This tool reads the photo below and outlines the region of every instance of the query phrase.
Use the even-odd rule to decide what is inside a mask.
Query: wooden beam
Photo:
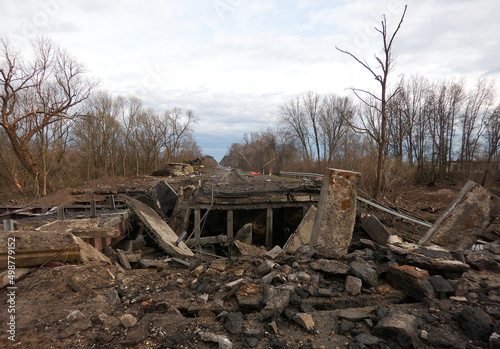
[[[77,245],[69,248],[46,250],[30,250],[16,251],[15,258],[15,262],[16,268],[19,267],[37,266],[48,262],[61,261],[66,261],[71,262],[80,260],[80,249]],[[7,268],[8,264],[8,254],[3,252],[0,256],[0,268]]]
[[[266,230],[266,248],[269,249],[273,247],[272,245],[273,237],[273,209],[271,208],[267,208]]]
[[[233,212],[232,210],[228,210],[227,213],[227,241],[232,241],[233,239]]]
[[[197,244],[198,244],[202,245],[207,244],[226,243],[228,240],[227,236],[223,235],[217,235],[219,236],[214,236],[202,237],[198,239],[192,238],[186,241],[186,246],[191,247]]]
[[[100,228],[72,228],[68,230],[70,231],[69,232],[78,237],[83,238],[105,238],[116,237],[119,235],[117,230],[113,228],[114,229]]]
[[[199,209],[195,209],[194,214],[194,236],[195,240],[199,240],[199,239],[201,235],[201,229],[200,225],[201,221],[201,210]]]

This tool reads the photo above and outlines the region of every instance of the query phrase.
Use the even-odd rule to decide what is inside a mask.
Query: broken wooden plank
[[[15,258],[15,263],[16,267],[25,267],[42,265],[48,262],[60,261],[71,262],[78,261],[80,258],[80,247],[77,245],[60,249],[42,250],[30,250],[16,251]],[[8,254],[4,253],[0,253],[0,268],[6,268],[8,265]]]
[[[219,236],[214,236],[202,237],[198,239],[194,238],[192,238],[186,241],[186,245],[190,247],[191,247],[197,244],[201,245],[208,244],[214,244],[227,243],[228,239],[227,236],[223,235],[217,235]]]
[[[126,270],[130,270],[132,269],[128,259],[124,252],[120,249],[118,249],[116,250],[118,258],[121,264]]]
[[[135,213],[144,226],[145,228],[145,232],[157,243],[159,247],[166,251],[169,255],[180,257],[189,257],[194,256],[193,252],[186,246],[184,242],[180,242],[177,246],[175,243],[178,237],[165,221],[151,208],[145,204],[137,200],[130,197],[126,197],[126,203]]]
[[[118,236],[118,232],[116,229],[98,228],[89,229],[81,228],[71,228],[66,231],[69,233],[71,233],[76,236],[82,238],[110,238],[116,237]]]

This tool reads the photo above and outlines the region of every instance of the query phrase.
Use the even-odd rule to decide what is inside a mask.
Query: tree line
[[[472,86],[468,86],[465,80],[450,80],[432,81],[418,75],[400,79],[391,90],[389,76],[395,65],[393,47],[395,38],[402,25],[407,9],[406,5],[395,30],[389,34],[385,14],[379,26],[375,28],[382,40],[382,48],[371,63],[347,50],[336,47],[338,51],[350,57],[366,70],[379,83],[379,90],[375,92],[360,88],[350,87],[357,100],[333,95],[321,96],[311,91],[286,101],[279,107],[277,127],[244,136],[243,141],[232,145],[223,160],[223,164],[249,168],[272,167],[276,173],[285,168],[291,169],[322,172],[326,165],[361,171],[375,199],[379,199],[386,188],[393,188],[396,182],[406,182],[412,177],[432,185],[438,180],[444,181],[451,174],[462,179],[472,178],[484,185],[489,181],[499,178],[500,105],[495,105],[495,90],[493,81],[481,78]],[[281,154],[275,149],[287,149],[288,154]]]
[[[146,107],[139,98],[132,96],[114,96],[107,92],[98,90],[98,81],[88,77],[82,64],[74,57],[47,38],[39,38],[33,41],[31,55],[21,55],[7,38],[0,38],[0,170],[1,186],[6,187],[13,185],[20,191],[35,189],[38,194],[43,195],[57,187],[106,176],[137,176],[150,173],[162,167],[169,162],[192,159],[201,156],[201,150],[192,136],[192,125],[198,121],[192,110],[183,110],[177,107],[161,111]]]
[[[387,105],[386,128],[386,141],[383,148],[384,162],[388,165],[383,176],[383,187],[390,186],[395,178],[405,176],[430,185],[451,176],[457,179],[473,178],[483,184],[500,178],[500,105],[495,103],[495,90],[493,82],[483,78],[479,79],[470,87],[465,80],[430,80],[418,74],[402,80]],[[334,166],[363,172],[363,176],[374,186],[378,148],[381,142],[381,114],[372,106],[378,103],[374,98],[362,101],[334,94],[321,95],[313,91],[284,101],[280,106],[275,127],[263,131],[246,134],[240,142],[232,144],[223,160],[223,164],[250,170],[261,170],[274,173],[284,170],[323,173],[325,167]]]

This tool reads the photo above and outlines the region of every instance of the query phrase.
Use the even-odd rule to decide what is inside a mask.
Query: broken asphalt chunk
[[[403,265],[405,266],[395,266],[391,268],[387,277],[388,281],[395,287],[414,299],[421,300],[428,296],[435,296],[434,287],[430,282],[428,272],[413,266]]]

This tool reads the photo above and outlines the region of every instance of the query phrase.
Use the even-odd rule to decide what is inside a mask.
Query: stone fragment
[[[225,271],[227,268],[227,260],[225,259],[220,258],[215,260],[214,260],[210,263],[210,267],[213,269],[218,271],[221,272]]]
[[[268,258],[275,259],[282,251],[282,250],[280,246],[277,245],[274,247],[265,254],[265,256],[270,257]]]
[[[168,309],[167,310],[167,314],[178,315],[182,315],[180,311],[173,305],[170,305]]]
[[[314,321],[312,318],[312,316],[306,313],[298,313],[293,317],[293,321],[294,321],[300,325],[308,331],[313,331],[315,326]]]
[[[224,286],[228,289],[232,289],[242,283],[244,280],[245,279],[242,278],[238,279],[234,281],[228,283]]]
[[[84,314],[79,310],[75,310],[66,316],[67,321],[71,322],[80,320],[85,318]]]
[[[358,322],[370,318],[369,314],[365,312],[357,310],[344,309],[339,312],[338,316],[339,318],[348,320],[354,322]]]
[[[500,212],[500,199],[484,188],[472,181],[468,181],[445,211],[433,224],[419,242],[420,245],[424,245],[431,241],[449,250],[465,250],[470,249],[477,239],[485,229]]]
[[[334,275],[348,275],[350,269],[348,265],[339,261],[323,259],[318,259],[311,263],[310,265],[312,269],[325,272],[326,273]]]
[[[317,293],[318,297],[330,297],[332,296],[332,292],[331,289],[327,288],[323,288],[319,287]]]
[[[130,328],[134,326],[137,322],[137,320],[133,315],[129,314],[126,314],[122,316],[121,315],[120,320],[122,325],[126,328]]]
[[[429,275],[427,271],[411,266],[406,265],[402,266],[395,266],[391,268],[387,278],[393,287],[400,290],[409,296],[419,300],[421,300],[428,296],[435,296],[434,288],[429,279]]]
[[[109,297],[111,304],[117,304],[121,303],[121,301],[118,293],[116,289],[113,289],[109,295]]]
[[[209,296],[209,294],[205,293],[204,294],[198,295],[197,298],[197,302],[199,303],[206,304],[208,300]]]
[[[257,271],[259,275],[263,275],[267,274],[272,271],[275,264],[275,263],[269,260],[266,260],[262,263],[261,263],[257,269]]]
[[[491,319],[488,314],[479,308],[473,307],[467,307],[457,314],[455,318],[456,320],[469,337],[476,340],[481,340],[487,342],[491,333],[493,325]]]
[[[333,169],[329,169],[324,179],[318,203],[318,207],[312,233],[311,242],[315,247],[318,254],[327,257],[336,257],[345,255],[351,242],[356,216],[357,186],[360,177],[360,173]]]
[[[429,278],[430,281],[437,293],[444,293],[453,292],[453,288],[451,284],[440,275],[434,275]]]
[[[258,318],[262,321],[270,318],[275,319],[280,315],[288,304],[290,300],[290,290],[285,286],[281,286],[279,287],[271,287],[270,290],[272,290],[266,298],[266,305],[261,311]]]
[[[349,334],[349,333],[353,328],[354,330],[355,325],[353,322],[346,319],[342,319],[340,325],[339,330],[341,334]]]
[[[218,341],[219,349],[231,349],[233,348],[233,344],[228,337],[219,335]]]
[[[497,255],[500,255],[500,240],[496,240],[496,241],[486,244],[485,249],[486,249],[490,252]]]
[[[271,272],[262,277],[262,279],[261,279],[264,284],[268,284],[272,282],[275,276],[276,275],[274,271]]]
[[[243,243],[250,245],[252,244],[252,223],[247,223],[237,232],[234,238],[234,240],[240,241]]]
[[[474,252],[468,254],[466,258],[468,263],[470,264],[472,268],[482,271],[487,271],[496,273],[500,273],[500,264],[494,260],[494,255],[489,252]]]
[[[302,260],[308,260],[312,258],[315,253],[315,249],[311,243],[307,243],[297,248],[297,249],[294,253],[294,255],[297,259]]]
[[[377,217],[371,214],[362,213],[360,219],[361,217],[361,226],[370,237],[376,242],[380,245],[385,245],[388,239],[391,234],[387,229],[377,218]]]
[[[233,334],[237,334],[241,332],[242,331],[243,323],[243,314],[240,312],[233,312],[229,313],[225,320],[225,328],[229,333]]]
[[[348,275],[346,279],[345,285],[345,289],[353,296],[357,295],[361,293],[362,284],[362,280],[356,277],[355,277]]]
[[[269,325],[272,329],[275,334],[278,334],[278,329],[277,324],[275,320],[274,320],[270,322]]]
[[[245,256],[261,256],[266,255],[267,251],[264,247],[260,246],[256,246],[248,244],[246,244],[240,241],[236,240],[234,242],[233,255],[238,256],[238,255]]]
[[[390,235],[387,240],[387,244],[398,244],[403,242],[403,239],[396,235]]]
[[[285,244],[283,249],[288,253],[293,253],[301,246],[307,243],[311,240],[312,231],[317,210],[316,206],[312,205],[307,211],[299,225],[293,234],[289,238]]]
[[[141,259],[141,260],[139,263],[141,267],[142,268],[146,269],[147,268],[161,268],[165,266],[164,262],[160,260],[155,260]]]
[[[397,312],[389,312],[386,316],[381,319],[374,328],[372,332],[373,335],[379,336],[385,339],[395,341],[403,348],[414,348],[418,346],[417,329],[417,318],[413,315]]]
[[[355,337],[355,341],[358,343],[369,347],[377,345],[385,341],[377,337],[365,333],[361,333]]]
[[[242,286],[236,293],[236,298],[239,306],[242,310],[247,311],[254,311],[261,308],[262,301],[263,297],[263,293],[262,286],[254,283],[250,283]]]
[[[369,287],[374,287],[378,286],[379,282],[378,274],[377,274],[376,270],[371,267],[368,263],[354,261],[350,263],[350,270],[352,274],[356,277],[360,278],[364,284],[365,284]]]

